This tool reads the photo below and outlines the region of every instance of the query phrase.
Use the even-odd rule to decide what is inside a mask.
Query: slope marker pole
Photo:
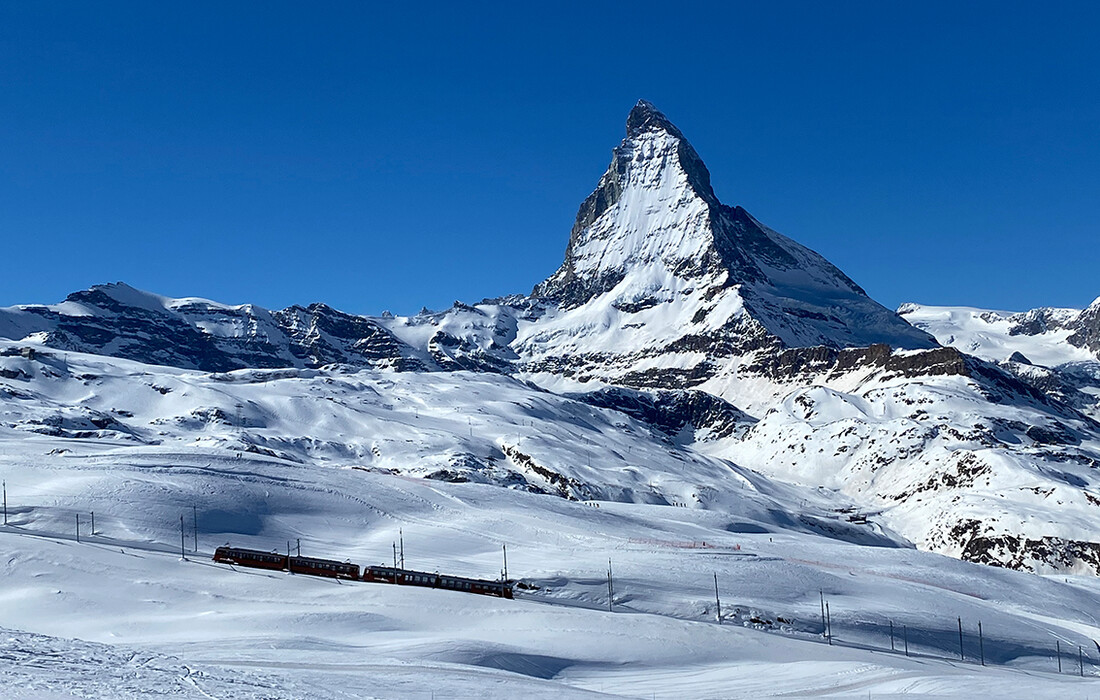
[[[1060,647],[1060,641],[1056,639],[1056,652],[1058,668],[1058,673],[1061,674],[1062,672],[1062,667]]]
[[[719,626],[722,622],[721,617],[721,607],[719,595],[718,581],[716,571],[714,574],[715,591],[716,599],[716,619]]]
[[[76,542],[80,543],[79,534],[79,514],[76,514]]]
[[[829,606],[829,602],[826,601],[825,604],[826,613],[827,635],[829,645],[832,645],[831,622],[831,614]]]
[[[185,536],[184,517],[181,513],[180,518],[180,524],[181,546],[181,559],[186,561],[185,540]]]
[[[907,636],[907,626],[903,626],[903,635],[904,651],[906,656],[909,657],[909,652]]]
[[[197,515],[197,506],[193,503],[193,528],[194,548],[194,552],[197,553],[198,551],[198,538]]]
[[[7,526],[8,522],[7,504],[6,495],[6,479],[3,483],[3,507],[4,525]]]
[[[889,621],[890,633],[890,640],[891,652],[896,651],[895,647],[894,630],[892,620]]]
[[[960,660],[965,660],[963,644],[963,634],[962,630],[961,615],[958,619],[959,649],[960,656]]]
[[[614,594],[612,560],[609,558],[607,574],[608,578],[608,588],[609,596],[608,600],[609,612],[613,612],[613,600]]]
[[[821,616],[821,620],[823,628],[822,636],[827,638],[827,627],[825,611],[825,604],[823,596],[823,590],[819,590],[820,602]]]
[[[980,620],[978,623],[979,638],[980,660],[982,666],[985,666],[984,653],[984,644],[983,637],[982,624]]]
[[[1079,655],[1079,675],[1083,678],[1083,651],[1081,646],[1078,647]]]
[[[95,529],[94,515],[94,511],[90,512],[91,520],[90,535],[94,536],[96,534]]]

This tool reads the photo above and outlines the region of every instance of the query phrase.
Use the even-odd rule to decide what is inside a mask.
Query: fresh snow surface
[[[1092,640],[1100,638],[1100,585],[1091,577],[1035,575],[976,565],[917,550],[870,514],[836,511],[845,499],[831,490],[784,485],[669,440],[620,414],[595,409],[503,377],[465,373],[405,374],[339,368],[207,374],[43,349],[39,359],[5,358],[5,368],[34,374],[0,381],[0,470],[6,482],[8,508],[0,613],[0,687],[12,698],[171,696],[200,698],[835,697],[1084,696],[1100,693],[1100,660]],[[529,586],[514,601],[418,588],[344,582],[224,566],[209,559],[220,544],[283,550],[300,539],[303,554],[371,564],[392,562],[394,541],[403,541],[407,567],[486,578],[499,577],[506,544],[509,576]],[[503,448],[515,446],[546,470],[592,490],[594,499],[577,501],[530,491],[554,489]],[[516,474],[515,488],[418,478],[443,468],[474,477],[504,469]],[[872,403],[833,397],[829,413],[839,420],[873,411]],[[829,603],[834,644],[824,643],[820,618],[821,593]],[[614,572],[614,611],[608,612],[607,560]],[[718,576],[723,624],[716,623],[714,575]],[[958,659],[958,617],[963,620],[965,662]],[[1075,676],[1078,645],[1086,655],[1083,678]],[[1056,673],[1055,642],[1063,645],[1063,675]]]
[[[954,347],[962,351],[989,361],[1002,362],[1018,351],[1034,364],[1053,367],[1071,362],[1096,361],[1097,357],[1088,350],[1069,344],[1066,340],[1074,331],[1068,328],[1059,328],[1035,335],[1013,332],[1028,313],[1047,312],[1055,319],[1065,321],[1075,318],[1082,311],[1074,309],[1042,309],[1022,313],[997,311],[968,307],[930,306],[910,303],[902,305],[898,312],[911,324],[933,335],[941,345]]]

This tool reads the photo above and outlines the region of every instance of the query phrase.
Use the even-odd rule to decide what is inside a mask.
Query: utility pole
[[[982,624],[980,620],[978,623],[979,639],[980,661],[982,666],[985,666],[984,655],[984,644],[983,637]]]
[[[613,612],[613,600],[614,594],[612,561],[609,557],[609,563],[607,572],[608,580],[608,585],[609,599],[608,597],[609,612]]]
[[[397,573],[398,568],[397,563],[397,545],[395,541],[393,544],[394,570],[395,568],[395,584],[398,578]]]
[[[963,636],[961,620],[961,616],[956,619],[958,619],[959,648],[960,656],[960,660],[965,660],[963,645]]]
[[[829,645],[832,645],[831,624],[831,613],[829,608],[829,604],[827,601],[825,604],[826,613],[827,635]]]
[[[181,546],[181,559],[186,560],[185,543],[185,534],[184,521],[184,517],[181,513],[180,518],[180,524]]]
[[[402,570],[406,569],[405,568],[405,561],[403,547],[403,531],[399,527],[400,560],[400,565]]]
[[[719,625],[721,624],[721,609],[717,576],[716,571],[714,574],[715,591],[716,599],[716,620]]]

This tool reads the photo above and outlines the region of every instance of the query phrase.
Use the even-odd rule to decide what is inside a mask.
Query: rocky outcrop
[[[1072,326],[1075,332],[1068,338],[1068,342],[1079,347],[1086,348],[1100,357],[1100,299],[1097,299],[1074,320]]]
[[[730,437],[754,423],[754,419],[728,402],[705,392],[697,391],[657,391],[652,393],[614,387],[581,394],[571,394],[570,397],[598,407],[617,410],[656,428],[671,438],[683,435],[686,431],[690,433],[690,440],[712,440]]]

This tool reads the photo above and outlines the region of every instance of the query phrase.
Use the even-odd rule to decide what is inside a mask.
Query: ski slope
[[[699,453],[618,412],[599,409],[497,375],[393,373],[343,368],[205,373],[43,349],[34,360],[6,356],[4,368],[27,372],[3,383],[0,466],[7,487],[8,524],[0,528],[5,555],[0,595],[1,680],[9,697],[136,697],[153,693],[194,698],[656,697],[877,696],[955,697],[980,691],[1000,696],[1064,697],[1097,693],[1100,591],[1093,577],[1035,576],[924,553],[833,489],[796,487]],[[394,542],[403,542],[407,567],[484,578],[500,577],[506,545],[509,576],[525,584],[515,600],[231,568],[210,561],[220,544],[279,550],[300,543],[304,554],[370,564],[392,562]],[[834,644],[822,639],[821,596],[828,600]],[[978,664],[977,622],[982,622],[986,668]],[[1078,678],[1071,652],[1092,651]],[[608,611],[608,560],[614,575],[614,610]],[[958,617],[963,620],[965,661],[958,660]],[[1057,674],[1056,642],[1065,648],[1063,675]],[[722,625],[716,620],[715,575],[720,589]]]

